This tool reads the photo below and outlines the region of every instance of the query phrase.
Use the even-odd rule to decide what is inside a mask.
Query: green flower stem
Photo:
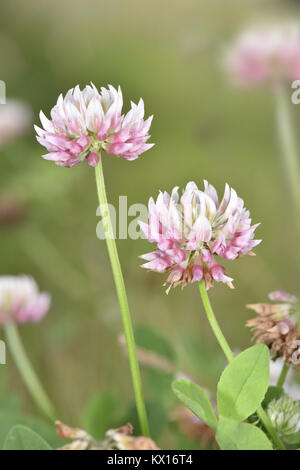
[[[282,442],[278,436],[276,431],[275,431],[267,414],[261,405],[256,412],[260,420],[272,439],[275,446],[278,450],[286,450],[285,447]]]
[[[285,380],[289,370],[289,365],[284,362],[280,375],[278,379],[277,386],[279,387],[283,387]]]
[[[220,327],[214,314],[207,292],[205,283],[202,279],[199,283],[200,294],[207,317],[214,334],[215,334],[216,338],[224,353],[229,363],[234,359],[234,355],[222,332]]]
[[[295,136],[293,130],[292,119],[290,110],[291,102],[288,96],[283,89],[276,90],[277,124],[279,139],[283,161],[289,185],[289,187],[294,204],[299,216],[300,208],[300,167]]]
[[[4,327],[5,333],[10,350],[19,371],[26,385],[34,400],[43,413],[52,421],[57,420],[56,412],[44,390],[37,376],[25,351],[20,338],[17,327],[14,323],[9,323]]]
[[[129,308],[123,276],[114,237],[114,233],[108,207],[107,202],[101,155],[100,154],[98,166],[95,169],[97,189],[98,194],[99,204],[105,208],[106,212],[105,217],[106,223],[104,227],[108,252],[110,260],[121,312],[128,353],[137,409],[142,433],[146,436],[150,436],[145,404],[143,397],[142,384],[137,356],[132,324]]]
[[[215,316],[207,293],[206,286],[204,280],[200,280],[199,285],[200,293],[206,315],[217,340],[223,351],[229,363],[234,359],[234,355],[231,349],[220,328]],[[260,406],[257,413],[261,421],[271,437],[277,449],[285,450],[285,448],[282,443],[272,425],[270,421],[268,416],[261,406]]]

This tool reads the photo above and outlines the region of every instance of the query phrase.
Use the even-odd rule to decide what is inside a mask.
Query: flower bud
[[[275,399],[270,402],[267,409],[267,412],[273,426],[280,434],[285,435],[293,434],[299,431],[300,427],[300,406],[299,402],[295,402],[287,396],[284,396],[277,400]]]

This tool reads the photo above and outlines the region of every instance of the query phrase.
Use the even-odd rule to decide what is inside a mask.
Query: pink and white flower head
[[[224,267],[215,259],[215,255],[227,260],[232,260],[246,254],[253,254],[251,250],[261,242],[253,239],[255,229],[259,224],[251,226],[250,212],[245,209],[243,200],[237,196],[236,192],[226,184],[223,199],[219,204],[217,192],[213,186],[204,181],[204,191],[199,190],[194,182],[189,182],[180,197],[178,193],[178,187],[175,187],[170,195],[166,192],[160,192],[155,203],[153,197],[149,200],[148,223],[140,222],[141,227],[149,242],[157,243],[157,249],[140,257],[147,261],[142,267],[157,272],[170,272],[165,284],[170,283],[170,288],[181,284],[183,288],[186,284],[204,279],[207,289],[211,287],[214,281],[226,283],[229,287],[233,287],[232,283],[233,279],[227,275]]]
[[[243,86],[255,86],[264,83],[268,83],[275,87],[300,78],[300,26],[295,24],[286,24],[275,26],[266,26],[246,31],[239,37],[234,45],[227,52],[225,59],[225,65],[234,82]]]
[[[148,135],[153,115],[144,121],[144,103],[141,98],[137,105],[131,102],[131,109],[126,115],[122,115],[123,98],[120,87],[116,89],[109,84],[108,89],[102,87],[100,91],[93,84],[87,86],[81,91],[78,84],[74,89],[70,89],[64,97],[60,95],[56,104],[51,111],[51,120],[47,119],[41,110],[40,117],[43,129],[35,126],[38,142],[50,152],[42,157],[53,161],[59,166],[72,167],[87,159],[89,166],[96,166],[99,159],[99,153],[102,149],[108,153],[130,160],[136,159],[140,154],[149,149],[154,145],[146,143],[150,136]]]
[[[1,325],[11,322],[21,323],[32,322],[36,322],[42,319],[49,309],[50,305],[50,296],[46,293],[40,293],[36,283],[30,276],[20,275],[22,276],[0,276],[0,325]]]

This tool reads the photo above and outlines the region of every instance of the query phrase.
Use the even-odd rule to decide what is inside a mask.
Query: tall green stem
[[[199,284],[200,293],[205,311],[209,322],[218,342],[222,349],[229,363],[234,359],[234,355],[231,349],[220,328],[215,316],[209,299],[204,281],[202,279]],[[285,449],[275,430],[273,428],[268,416],[261,406],[260,406],[257,412],[258,415],[265,428],[268,432],[277,448],[283,450]]]
[[[297,147],[294,133],[290,108],[292,105],[288,95],[286,94],[284,89],[280,89],[276,91],[277,117],[277,124],[279,139],[283,161],[283,163],[286,173],[291,194],[295,207],[298,212],[297,216],[299,216],[300,210],[300,164],[298,156]]]
[[[149,436],[149,428],[145,405],[143,397],[141,378],[138,362],[131,318],[129,308],[123,276],[114,237],[114,233],[108,206],[103,172],[101,155],[98,164],[95,170],[97,188],[99,203],[106,211],[104,228],[108,252],[110,260],[121,312],[128,353],[129,361],[133,384],[138,415],[142,432],[145,436]]]
[[[285,380],[289,370],[289,365],[284,362],[280,375],[278,379],[277,386],[279,387],[283,387]]]
[[[229,363],[234,359],[234,355],[228,343],[223,334],[215,316],[209,299],[204,281],[202,280],[199,284],[200,293],[203,304],[208,320],[213,331],[224,353]]]
[[[57,418],[55,410],[51,403],[42,386],[34,370],[22,344],[16,325],[14,323],[10,323],[5,326],[5,332],[8,344],[12,355],[22,377],[26,385],[34,400],[43,413],[52,421],[53,421]]]

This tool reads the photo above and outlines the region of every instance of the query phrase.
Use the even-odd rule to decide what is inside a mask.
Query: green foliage
[[[173,405],[176,400],[172,391],[171,385],[175,377],[175,373],[166,373],[152,368],[146,367],[143,370],[143,377],[144,389],[147,390],[147,395],[150,399],[155,401],[159,401],[166,411],[170,409]]]
[[[11,428],[17,425],[23,425],[30,428],[38,434],[54,448],[62,445],[62,440],[57,436],[54,424],[52,425],[45,422],[35,417],[30,416],[22,412],[19,406],[19,401],[13,396],[5,400],[2,400],[0,408],[0,448],[2,448],[7,435]]]
[[[222,449],[241,450],[272,450],[272,445],[262,430],[251,424],[241,422],[255,412],[259,407],[267,392],[269,380],[269,349],[264,345],[255,345],[238,355],[226,368],[222,374],[219,382],[217,395],[219,422],[217,419],[211,404],[202,389],[194,383],[185,379],[175,381],[172,386],[175,395],[198,417],[213,429],[217,430],[216,440]],[[273,396],[283,392],[275,387],[270,388],[266,400],[270,400]]]
[[[219,415],[228,418],[240,421],[244,420],[254,412],[259,406],[264,398],[268,387],[269,379],[269,352],[267,346],[260,344],[247,349],[237,356],[226,368],[221,376],[218,386],[217,398]]]
[[[3,450],[51,450],[50,445],[40,436],[30,428],[22,425],[15,425],[9,432],[6,438],[3,446]]]
[[[185,379],[181,379],[174,382],[172,386],[174,392],[178,399],[187,407],[199,418],[212,428],[216,430],[217,424],[217,419],[213,409],[205,393],[199,386],[192,382]]]
[[[159,401],[146,401],[146,405],[147,413],[149,421],[149,425],[151,434],[151,437],[155,440],[159,439],[166,428],[167,424],[167,415],[166,411],[163,407]],[[123,418],[122,423],[129,422],[133,425],[134,429],[134,434],[137,435],[141,434],[141,432],[137,415],[136,408],[135,404],[132,404],[129,408],[127,415]]]
[[[272,445],[264,433],[260,429],[253,425],[236,421],[222,417],[219,421],[217,430],[216,439],[219,445],[222,450],[272,450]]]
[[[147,392],[149,400],[155,402],[159,402],[164,408],[166,413],[173,405],[175,397],[172,392],[171,386],[176,374],[176,354],[172,346],[166,338],[161,333],[156,331],[154,328],[147,325],[140,325],[135,328],[135,333],[137,346],[143,350],[143,353],[149,353],[150,360],[140,359],[140,365],[143,369],[143,377],[144,387]],[[154,362],[150,359],[154,357]]]
[[[118,427],[120,424],[119,417],[120,419],[120,400],[113,391],[107,391],[94,397],[88,402],[84,408],[82,415],[82,427],[96,439],[102,439],[106,431],[111,428]]]
[[[188,361],[188,365],[192,372],[193,376],[199,377],[199,376],[210,379],[210,383],[217,381],[225,365],[225,359],[222,353],[219,353],[215,348],[213,349],[209,347],[202,341],[196,340],[189,336],[184,336],[182,339],[184,350]]]
[[[164,336],[159,333],[153,328],[147,325],[137,325],[134,329],[135,337],[137,346],[143,349],[154,353],[161,357],[166,359],[172,363],[176,363],[176,354],[170,343],[166,340]]]

